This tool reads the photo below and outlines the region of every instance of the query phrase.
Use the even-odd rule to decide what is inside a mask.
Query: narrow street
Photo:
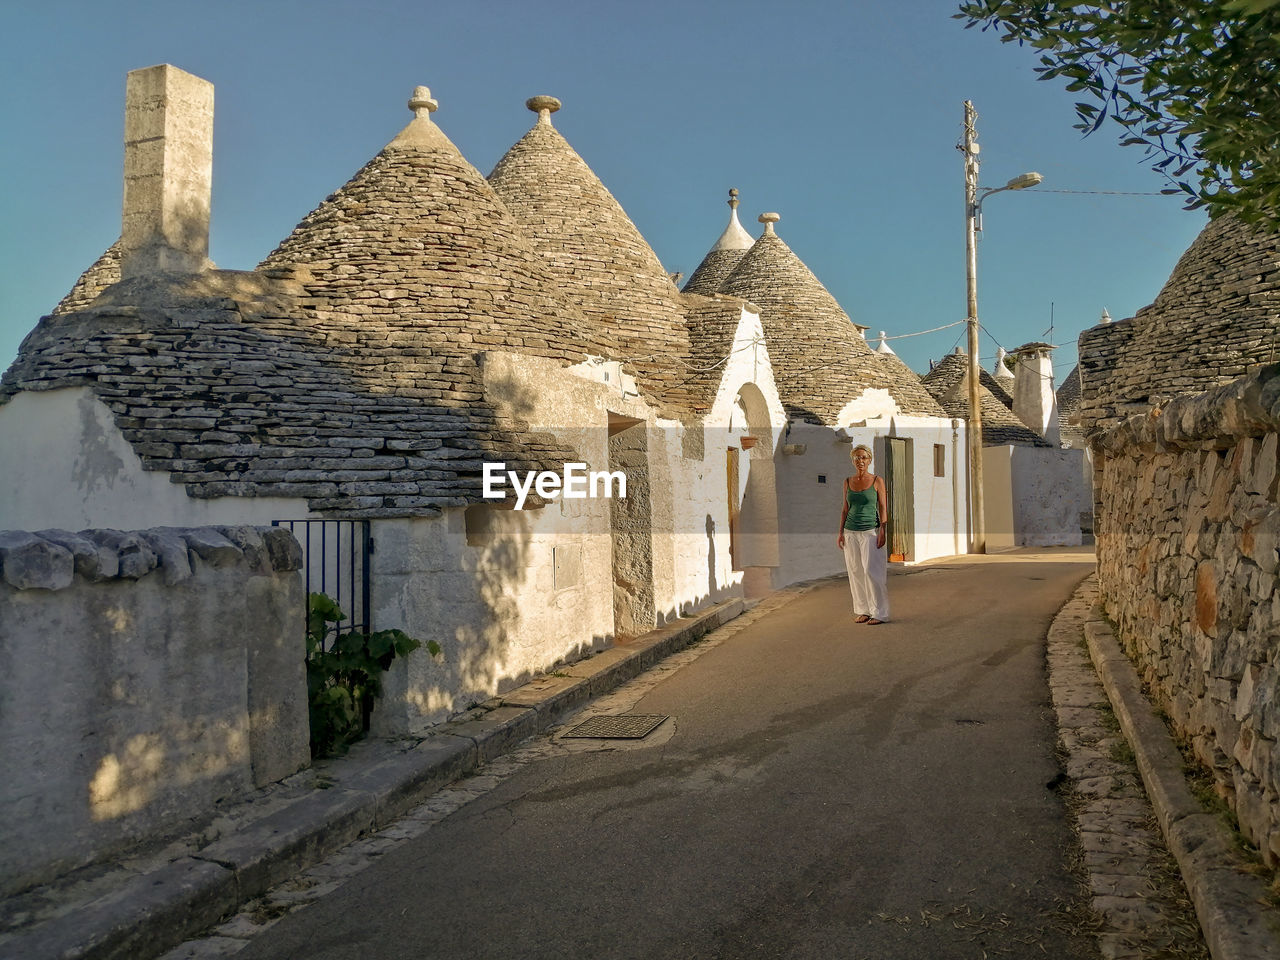
[[[285,917],[253,939],[237,957],[389,960],[396,958],[841,958],[881,960],[1096,957],[1092,939],[1078,927],[1080,896],[1068,866],[1071,837],[1061,802],[1045,784],[1057,774],[1043,643],[1051,618],[1093,566],[1089,548],[967,558],[897,572],[889,579],[894,621],[877,627],[853,625],[846,583],[827,581],[742,626],[732,624],[686,655],[689,662],[655,682],[641,677],[585,712],[660,714],[671,717],[639,743],[562,738],[581,717],[499,761],[480,795],[407,838],[320,900]]]

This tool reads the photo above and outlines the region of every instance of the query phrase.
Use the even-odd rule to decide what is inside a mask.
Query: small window
[[[946,467],[946,450],[945,445],[939,444],[934,444],[934,477],[944,477],[946,474],[945,465]]]
[[[826,475],[818,475],[817,480],[818,484],[826,484]]]

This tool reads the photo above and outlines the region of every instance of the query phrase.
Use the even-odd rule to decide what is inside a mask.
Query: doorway
[[[887,546],[890,562],[904,562],[912,559],[912,547],[915,531],[913,485],[914,470],[912,443],[908,438],[886,437],[884,443],[886,468],[885,473],[888,513],[887,524]]]
[[[619,640],[632,638],[652,630],[656,622],[656,608],[654,592],[652,512],[647,436],[644,422],[610,412],[607,465],[610,471],[623,471],[627,480],[626,497],[610,499],[613,579],[614,635]]]

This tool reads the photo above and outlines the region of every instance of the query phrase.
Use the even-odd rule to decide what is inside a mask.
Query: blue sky
[[[1206,220],[1170,197],[1075,191],[1156,192],[1165,184],[1106,127],[1085,140],[1073,128],[1072,96],[1055,83],[1034,80],[1035,56],[952,20],[949,0],[830,0],[826,2],[574,2],[331,0],[47,2],[7,5],[0,45],[0,183],[0,367],[8,367],[23,337],[119,233],[125,72],[167,61],[216,84],[212,258],[221,268],[250,269],[411,118],[405,104],[415,84],[427,84],[441,104],[433,119],[485,175],[533,122],[524,99],[545,92],[564,101],[554,123],[619,200],[669,271],[690,275],[727,221],[727,188],[740,189],[742,221],[756,235],[759,211],[779,211],[778,232],[860,324],[897,336],[962,321],[965,314],[963,172],[957,145],[966,97],[978,107],[983,186],[998,186],[1027,169],[1044,174],[1043,188],[990,198],[979,253],[979,313],[986,331],[981,354],[1046,337],[1052,316],[1058,380],[1075,364],[1075,339],[1106,310],[1120,320],[1151,301]],[[958,326],[891,344],[917,372],[963,340]]]

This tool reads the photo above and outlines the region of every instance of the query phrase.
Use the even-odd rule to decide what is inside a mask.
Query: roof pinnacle
[[[739,204],[739,191],[735,188],[729,188],[729,197],[728,204],[735,212]]]
[[[526,107],[539,115],[538,123],[545,122],[550,123],[550,114],[560,110],[562,103],[557,97],[541,95],[530,98],[526,101]]]
[[[430,119],[430,114],[438,110],[438,102],[431,98],[431,90],[425,86],[416,86],[407,106],[415,113],[415,118],[422,119]]]
[[[766,212],[759,215],[758,222],[765,223],[764,236],[776,236],[773,225],[780,220],[780,215],[775,212]]]

